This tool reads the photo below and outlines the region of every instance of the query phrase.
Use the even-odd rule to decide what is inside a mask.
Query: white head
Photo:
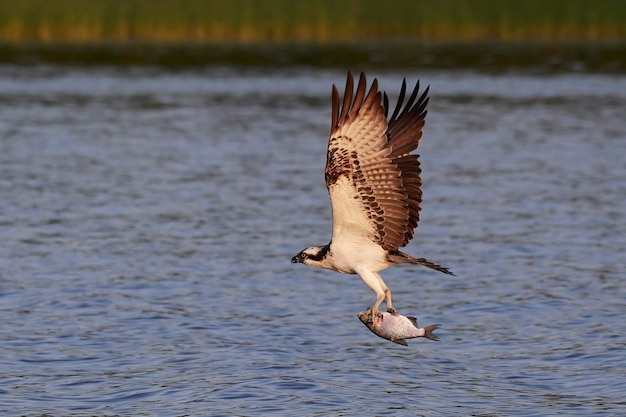
[[[330,245],[328,245],[321,247],[309,247],[303,250],[291,259],[291,263],[302,263],[309,266],[318,267],[324,267],[325,262],[327,257]]]

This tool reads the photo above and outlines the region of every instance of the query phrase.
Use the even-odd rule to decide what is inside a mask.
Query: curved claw
[[[365,311],[366,323],[370,323],[370,324],[374,323],[374,317],[376,317],[380,319],[382,319],[383,315],[378,309],[374,309],[372,306]]]

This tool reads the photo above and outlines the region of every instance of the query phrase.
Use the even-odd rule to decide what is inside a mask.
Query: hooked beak
[[[296,255],[292,257],[291,262],[292,264],[297,263],[304,263],[304,259],[307,257],[304,255],[303,254],[303,250]]]

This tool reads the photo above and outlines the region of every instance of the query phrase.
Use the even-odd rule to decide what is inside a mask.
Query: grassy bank
[[[626,0],[395,0],[384,2],[373,0],[322,0],[312,1],[294,0],[233,0],[229,1],[179,0],[0,0],[0,42],[100,42],[104,41],[207,42],[227,42],[305,41],[322,42],[408,38],[430,41],[466,41],[489,40],[522,41],[589,41],[626,39]]]

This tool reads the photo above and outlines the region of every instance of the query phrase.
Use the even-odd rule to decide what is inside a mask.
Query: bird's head
[[[303,250],[293,257],[291,260],[292,263],[302,263],[306,265],[313,266],[320,266],[320,262],[324,260],[328,251],[328,245],[323,247],[309,247]]]

